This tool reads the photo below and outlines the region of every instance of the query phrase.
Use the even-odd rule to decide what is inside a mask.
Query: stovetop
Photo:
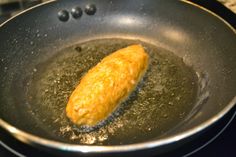
[[[236,113],[236,106],[228,114],[215,125],[209,129],[202,135],[196,139],[184,145],[179,149],[173,151],[162,155],[164,157],[168,157],[172,156],[177,157],[181,156],[200,157],[206,156],[219,157],[225,156],[228,157],[236,157],[236,117],[235,119]],[[0,130],[0,157],[8,157],[27,156],[31,157],[31,156],[35,157],[48,156],[53,157],[53,155],[26,145],[16,140],[8,135],[2,130]],[[40,3],[46,0],[0,0],[0,23],[4,21],[16,13],[33,5]],[[210,0],[203,2],[207,5],[216,7],[212,9],[217,9],[221,15],[225,16],[232,25],[236,26],[236,21],[233,21],[229,15],[234,15],[230,13],[222,11],[220,7],[212,0]],[[3,7],[2,6],[3,2],[6,2]],[[192,0],[195,1],[201,1],[199,0]],[[236,0],[235,0],[235,4],[236,4]]]

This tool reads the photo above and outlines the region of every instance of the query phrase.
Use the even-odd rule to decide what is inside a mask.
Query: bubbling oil
[[[196,73],[189,67],[184,64],[182,59],[176,56],[171,52],[159,47],[141,41],[121,39],[100,39],[77,44],[66,48],[60,51],[54,56],[43,63],[36,66],[37,71],[34,75],[29,92],[31,98],[30,103],[34,104],[32,107],[32,111],[37,119],[43,123],[47,132],[51,132],[55,136],[62,141],[70,143],[101,145],[108,145],[127,144],[154,139],[173,128],[179,123],[188,115],[196,101],[197,93],[198,89]],[[149,67],[144,77],[134,92],[129,97],[129,99],[122,103],[116,111],[111,116],[96,127],[92,129],[78,127],[71,123],[66,116],[65,111],[66,105],[70,95],[78,84],[82,76],[91,68],[101,61],[104,57],[117,50],[132,44],[139,44],[143,45],[150,58]]]

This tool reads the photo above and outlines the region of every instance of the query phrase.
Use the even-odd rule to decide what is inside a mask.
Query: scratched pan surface
[[[197,132],[197,125],[199,131],[225,114],[234,104],[236,77],[236,38],[234,30],[220,19],[208,12],[185,2],[168,0],[150,1],[112,1],[108,0],[98,1],[83,0],[79,1],[68,0],[48,3],[30,10],[4,24],[0,29],[0,104],[1,125],[10,132],[24,142],[37,144],[45,147],[57,149],[67,149],[67,151],[84,152],[82,147],[76,149],[71,145],[63,145],[64,142],[68,144],[114,146],[103,148],[112,153],[114,149],[125,152],[138,148],[131,144],[142,143],[138,149],[145,149],[154,141],[153,147],[158,148],[169,143],[177,143],[175,138],[170,138],[170,142],[162,143],[154,143],[178,135],[185,135]],[[110,118],[95,128],[88,130],[74,126],[65,116],[65,107],[70,94],[88,69],[95,65],[104,57],[110,53],[133,43],[138,43],[143,45],[150,56],[150,63],[146,75],[126,102],[124,102]],[[89,15],[84,12],[80,18],[76,19],[71,16],[68,21],[61,22],[57,16],[59,10],[70,10],[79,5],[83,10],[87,4],[93,4],[97,7],[95,15]],[[33,135],[40,137],[38,141],[33,140],[27,135],[19,134],[10,128],[8,124]],[[116,147],[131,143],[127,149]],[[96,152],[96,147],[90,147],[91,152]],[[42,142],[44,139],[50,140],[47,144]],[[59,144],[51,141],[62,142]]]

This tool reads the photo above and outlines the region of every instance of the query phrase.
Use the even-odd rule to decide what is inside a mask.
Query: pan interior
[[[29,116],[36,122],[37,127],[43,130],[43,132],[38,131],[36,134],[42,136],[46,133],[53,135],[53,138],[63,142],[72,143],[102,145],[107,145],[128,144],[150,140],[158,137],[171,130],[186,118],[195,104],[198,90],[198,80],[196,74],[192,68],[184,64],[183,60],[165,49],[137,40],[115,39],[100,39],[85,42],[74,45],[61,50],[46,61],[36,65],[30,78],[26,83],[27,87],[26,91]],[[131,95],[128,100],[123,103],[108,119],[92,130],[87,130],[73,125],[65,115],[65,108],[69,97],[81,78],[89,69],[97,64],[102,58],[115,51],[132,44],[143,44],[150,57],[150,63],[147,72],[135,91]]]

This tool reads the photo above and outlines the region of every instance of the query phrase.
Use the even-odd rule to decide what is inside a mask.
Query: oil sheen
[[[32,106],[32,112],[38,121],[44,123],[45,131],[50,132],[57,138],[64,142],[84,144],[105,145],[112,145],[127,144],[145,141],[160,137],[166,132],[171,130],[177,125],[188,115],[195,104],[198,90],[197,79],[196,74],[192,68],[184,64],[183,60],[172,53],[162,48],[140,41],[121,39],[100,39],[77,44],[61,50],[54,56],[43,63],[37,65],[37,73],[34,74],[29,90]],[[132,44],[142,44],[150,58],[148,69],[144,77],[140,82],[135,90],[126,101],[122,103],[119,107],[109,118],[102,122],[94,128],[78,127],[70,122],[65,113],[65,109],[70,95],[79,82],[82,76],[91,68],[101,61],[104,57],[117,50]]]

